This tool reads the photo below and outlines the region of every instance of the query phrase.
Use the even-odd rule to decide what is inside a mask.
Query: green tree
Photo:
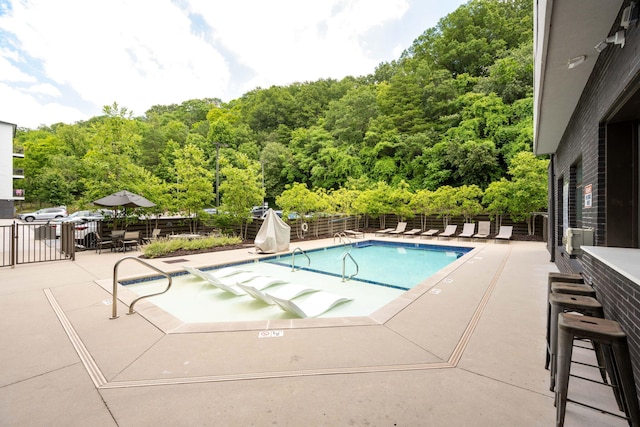
[[[175,158],[176,183],[174,184],[175,192],[175,205],[177,209],[191,218],[190,225],[191,232],[196,232],[195,227],[197,223],[197,219],[194,215],[201,211],[202,209],[211,204],[214,196],[213,183],[213,173],[207,169],[207,164],[203,151],[194,145],[190,144],[176,151]]]
[[[521,152],[514,156],[509,168],[509,172],[512,177],[512,193],[510,197],[511,202],[510,209],[510,216],[515,221],[519,221],[526,220],[528,227],[528,235],[534,234],[533,221],[533,213],[542,211],[547,209],[547,176],[548,160],[535,157],[532,152]]]
[[[264,196],[264,191],[261,181],[260,166],[258,162],[252,161],[243,155],[238,155],[239,167],[232,166],[226,159],[220,159],[223,166],[220,171],[223,180],[220,188],[222,205],[220,211],[226,212],[231,216],[231,221],[240,227],[240,233],[243,238],[246,238],[247,226],[252,220],[251,210],[253,206],[262,204]]]

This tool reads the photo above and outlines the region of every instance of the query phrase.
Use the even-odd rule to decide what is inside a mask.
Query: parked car
[[[63,226],[70,223],[74,224],[74,228],[76,245],[85,248],[93,248],[97,239],[98,227],[99,220],[92,220],[85,218],[75,218],[70,221],[49,222],[49,226],[56,229],[55,230],[56,239],[60,237]]]
[[[75,212],[63,218],[58,218],[51,221],[56,222],[63,222],[74,221],[78,219],[83,219],[89,221],[102,220],[106,217],[114,217],[114,211],[107,209],[100,209],[98,210],[83,210]]]
[[[27,222],[31,222],[35,220],[51,220],[57,218],[63,218],[68,216],[66,208],[62,207],[55,208],[46,208],[33,212],[19,214],[17,218]]]
[[[251,211],[253,217],[256,218],[263,218],[265,213],[268,211],[269,207],[267,206],[254,206]]]
[[[202,210],[208,214],[212,215],[217,214],[217,209],[215,208],[205,208]]]

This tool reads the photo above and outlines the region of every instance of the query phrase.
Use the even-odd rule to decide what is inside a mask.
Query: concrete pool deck
[[[555,424],[553,394],[548,390],[549,374],[544,368],[547,272],[556,271],[543,242],[495,243],[421,240],[426,243],[476,246],[476,251],[415,296],[380,317],[373,316],[366,322],[343,319],[338,324],[319,319],[296,319],[266,325],[209,329],[197,325],[160,328],[148,320],[151,306],[129,316],[125,304],[118,303],[119,318],[111,321],[111,294],[95,282],[112,280],[113,267],[123,254],[78,252],[75,260],[23,265],[0,270],[0,304],[3,350],[0,354],[0,417],[2,426],[46,425],[51,426],[263,425],[306,426],[330,425],[381,426],[463,425],[486,426],[545,426]],[[565,426],[624,426],[627,422],[575,405],[568,405]],[[249,249],[178,257],[194,265],[223,264],[257,256]],[[594,385],[576,387],[569,388],[575,398],[611,408],[615,405],[609,391]],[[132,261],[121,264],[119,277],[143,275],[150,271]],[[333,238],[292,244],[305,249],[333,244]],[[178,270],[180,263],[170,264],[171,258],[150,261],[164,271]]]

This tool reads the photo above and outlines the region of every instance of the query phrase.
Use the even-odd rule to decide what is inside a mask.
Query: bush
[[[241,238],[233,236],[210,236],[204,238],[191,240],[185,239],[160,239],[142,246],[142,252],[146,258],[155,258],[167,255],[182,250],[192,251],[210,249],[223,246],[237,245],[243,243]]]

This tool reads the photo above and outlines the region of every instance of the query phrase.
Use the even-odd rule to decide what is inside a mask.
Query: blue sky
[[[0,0],[0,120],[31,128],[60,122],[71,123],[101,114],[102,107],[115,102],[141,116],[152,105],[177,103],[196,98],[219,98],[224,101],[230,101],[255,88],[328,78],[340,79],[348,75],[359,76],[371,73],[379,63],[396,59],[422,33],[466,1],[458,0],[157,0]]]

